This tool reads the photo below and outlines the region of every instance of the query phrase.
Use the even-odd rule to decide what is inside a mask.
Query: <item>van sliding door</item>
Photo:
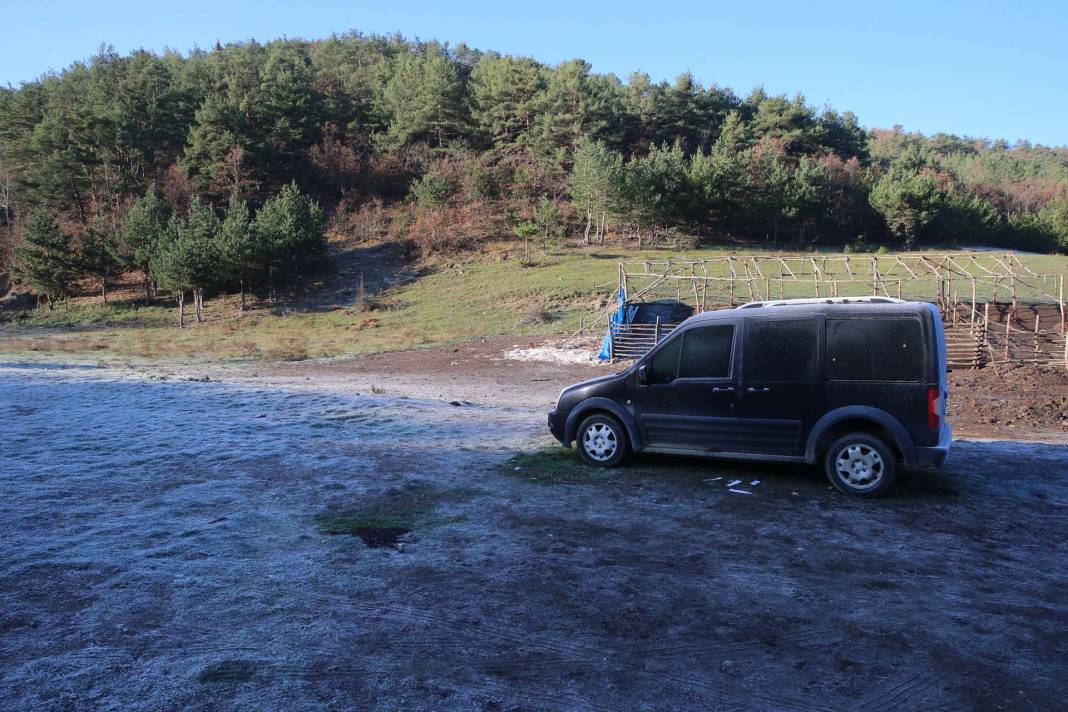
[[[747,453],[788,456],[803,456],[805,440],[816,419],[822,415],[825,402],[825,392],[820,356],[821,352],[822,317],[809,316],[800,318],[753,318],[746,321],[746,342],[743,351],[741,405],[743,450]]]

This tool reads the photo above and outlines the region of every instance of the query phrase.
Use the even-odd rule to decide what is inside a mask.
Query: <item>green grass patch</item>
[[[502,467],[504,473],[528,482],[540,484],[588,484],[600,481],[630,476],[626,468],[594,468],[583,463],[575,450],[550,445],[532,451],[519,453],[508,459]]]
[[[332,536],[358,536],[370,545],[380,545],[381,538],[387,539],[390,546],[397,538],[417,529],[425,529],[466,522],[467,516],[442,517],[425,510],[388,509],[377,511],[367,511],[326,513],[315,518],[315,526],[321,534]]]
[[[87,327],[134,326],[138,327],[161,326],[173,321],[173,311],[167,307],[153,305],[149,306],[139,303],[79,304],[60,302],[51,307],[43,306],[29,310],[14,312],[11,316],[10,325],[18,327],[68,328]]]
[[[94,351],[119,356],[140,356],[148,359],[282,361],[398,350],[455,343],[476,338],[509,334],[525,338],[574,332],[583,318],[588,322],[608,303],[616,287],[619,261],[707,258],[763,252],[755,249],[646,250],[638,252],[623,249],[563,247],[533,256],[528,263],[495,249],[441,265],[424,276],[375,295],[373,311],[342,307],[320,311],[288,312],[284,305],[254,311],[236,319],[234,296],[211,299],[206,311],[234,317],[176,329],[174,308],[161,305],[146,307],[131,303],[107,305],[60,305],[55,310],[34,309],[10,324],[19,327],[68,327],[79,330],[72,334],[47,332],[4,339],[0,328],[0,351]],[[1038,273],[1064,274],[1068,269],[1068,260],[1061,256],[1021,255],[1020,259]],[[811,295],[812,283],[787,284],[784,297]],[[859,283],[841,291],[842,296],[871,293],[869,286]],[[829,251],[796,253],[818,258],[841,253]],[[902,296],[931,298],[935,295],[911,294],[907,288]],[[852,256],[859,264],[870,257],[859,253]],[[750,295],[739,290],[737,298],[744,302]],[[709,302],[723,301],[710,293]],[[954,285],[963,296],[966,287]],[[1009,298],[1004,286],[1000,299]]]
[[[202,684],[221,683],[237,684],[251,681],[256,677],[258,670],[258,663],[247,660],[225,660],[218,663],[212,664],[204,668],[197,677]]]
[[[721,484],[734,478],[743,479],[762,478],[762,472],[776,467],[765,464],[658,455],[631,455],[621,466],[612,468],[599,468],[586,465],[580,458],[576,450],[553,445],[545,445],[536,449],[515,454],[501,466],[502,474],[536,485],[603,485],[621,482],[636,483],[653,481],[687,488],[703,487],[706,479],[717,476],[723,478]]]
[[[386,512],[383,513],[323,515],[315,517],[315,524],[320,533],[331,535],[356,534],[363,530],[372,529],[400,529],[411,530],[423,525],[426,520],[424,514],[411,512]]]

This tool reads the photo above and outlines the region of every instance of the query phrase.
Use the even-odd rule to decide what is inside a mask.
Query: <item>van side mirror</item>
[[[643,364],[638,367],[636,373],[637,383],[641,385],[646,385],[648,382],[648,378],[647,365]]]

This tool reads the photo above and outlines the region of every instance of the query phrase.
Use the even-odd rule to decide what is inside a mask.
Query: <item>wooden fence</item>
[[[972,309],[969,305],[948,305],[942,311],[947,353],[947,365],[950,370],[979,368],[991,363],[1015,362],[1068,368],[1068,336],[1063,329],[1060,312],[1056,305],[1032,306],[1021,316],[1021,308],[1013,309],[1011,304],[987,304]],[[640,358],[679,326],[658,321],[652,324],[611,324],[609,330],[609,352],[612,361]]]
[[[611,323],[609,331],[609,348],[611,360],[639,358],[673,331],[679,325],[662,323],[658,320],[653,324],[625,324]]]

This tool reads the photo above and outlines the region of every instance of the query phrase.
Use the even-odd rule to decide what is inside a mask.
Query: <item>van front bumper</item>
[[[566,414],[554,409],[548,413],[548,426],[550,431],[555,438],[566,446],[569,443],[564,443],[566,419]]]
[[[952,432],[950,427],[947,423],[943,428],[937,445],[929,447],[915,447],[913,461],[911,465],[918,468],[936,468],[942,466],[948,454],[952,439]]]

